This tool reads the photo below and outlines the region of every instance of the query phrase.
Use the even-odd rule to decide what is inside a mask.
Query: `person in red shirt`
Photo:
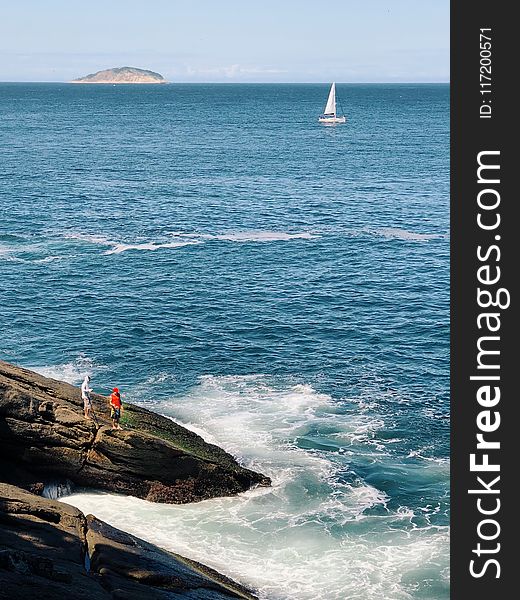
[[[122,429],[119,423],[121,415],[122,408],[122,404],[119,389],[115,387],[110,397],[109,403],[111,411],[110,417],[112,420],[112,429]]]

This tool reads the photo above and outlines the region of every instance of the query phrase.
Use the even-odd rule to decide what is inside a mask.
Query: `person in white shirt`
[[[91,413],[92,405],[91,401],[90,394],[93,390],[89,387],[90,377],[89,375],[86,375],[83,382],[81,386],[81,396],[83,400],[84,404],[84,414],[85,418],[91,418],[90,413]]]

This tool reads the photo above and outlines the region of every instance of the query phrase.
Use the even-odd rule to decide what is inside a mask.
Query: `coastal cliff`
[[[151,600],[173,600],[178,597],[203,600],[256,599],[249,590],[204,565],[158,548],[62,502],[41,497],[42,493],[64,486],[90,487],[134,496],[157,502],[184,503],[240,493],[256,485],[270,485],[269,478],[243,467],[228,453],[168,419],[132,404],[125,404],[124,430],[112,430],[107,415],[107,397],[92,395],[95,420],[84,419],[80,389],[0,360],[0,598],[34,599],[45,589],[45,599],[136,600],[145,597]]]
[[[228,600],[235,598],[254,600],[255,596],[245,588],[211,569],[181,556],[160,549],[140,539],[125,533],[90,515],[85,516],[80,510],[64,503],[42,498],[14,486],[0,483],[0,598],[27,600],[39,597],[48,600],[62,600],[69,597],[78,600],[172,600],[183,598],[206,600]]]
[[[88,487],[135,496],[154,502],[187,503],[222,496],[235,495],[257,485],[270,485],[269,478],[239,465],[233,457],[217,446],[205,442],[201,437],[166,418],[140,407],[125,403],[123,430],[112,430],[108,419],[107,398],[95,394],[91,395],[96,420],[86,420],[83,415],[83,404],[79,389],[66,383],[44,377],[34,372],[0,361],[0,459],[5,481],[41,493],[46,485],[66,482],[78,487]]]
[[[83,84],[165,84],[167,82],[161,74],[149,70],[141,69],[134,67],[118,67],[99,71],[74,80],[70,83]]]

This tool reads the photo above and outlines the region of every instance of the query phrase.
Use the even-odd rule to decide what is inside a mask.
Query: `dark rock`
[[[235,598],[254,600],[255,596],[245,588],[209,568],[175,554],[170,553],[114,528],[90,515],[86,517],[81,511],[64,503],[39,497],[12,485],[0,483],[0,598],[24,600],[32,600],[39,597],[47,600],[82,599],[97,600],[119,599],[132,600],[175,600],[181,598],[204,600],[228,600]]]
[[[34,491],[43,490],[44,484],[68,481],[77,486],[90,487],[131,495],[157,502],[183,503],[240,493],[256,485],[270,485],[268,477],[240,466],[232,456],[216,446],[205,442],[201,437],[166,418],[131,404],[124,404],[124,431],[113,431],[110,426],[107,398],[97,395],[92,397],[96,420],[85,420],[83,414],[83,406],[79,388],[0,361],[0,448],[2,479]]]

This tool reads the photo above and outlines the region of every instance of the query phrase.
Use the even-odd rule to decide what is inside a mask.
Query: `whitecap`
[[[18,257],[13,256],[13,248],[4,245],[0,245],[0,260],[11,262],[22,261],[19,259],[16,258]]]
[[[41,262],[38,260],[32,260],[23,258],[17,255],[21,252],[26,252],[29,248],[33,250],[33,246],[28,247],[26,246],[18,246],[0,245],[0,259],[9,262],[17,262],[22,263]]]
[[[43,376],[60,381],[64,381],[74,385],[80,383],[87,374],[91,375],[106,368],[96,364],[94,360],[81,354],[75,360],[57,365],[41,366],[32,366],[31,369]]]
[[[211,236],[212,239],[235,242],[262,242],[287,241],[299,239],[310,240],[320,237],[316,234],[305,232],[294,233],[275,231],[242,231],[244,232],[224,233]]]
[[[177,238],[186,238],[206,240],[228,241],[233,242],[260,242],[289,241],[299,239],[309,240],[313,239],[317,239],[321,236],[317,233],[305,232],[291,232],[268,230],[246,230],[242,231],[235,231],[219,233],[194,233],[174,231],[168,233]]]
[[[410,241],[427,241],[435,239],[440,239],[445,237],[444,234],[436,234],[415,232],[400,228],[390,227],[382,227],[384,228],[366,229],[365,232],[389,239],[394,239]]]
[[[101,235],[92,234],[74,233],[67,233],[62,236],[65,239],[69,239],[81,241],[97,245],[110,246],[117,243]]]
[[[118,254],[131,250],[144,251],[148,250],[153,251],[166,248],[176,248],[201,243],[197,241],[187,241],[183,242],[156,243],[150,242],[131,244],[115,243],[112,248],[104,252],[105,255]]]
[[[65,257],[55,255],[51,255],[41,259],[36,259],[32,262],[36,263],[41,264],[52,262],[57,260],[61,260]]]
[[[61,236],[65,239],[75,240],[102,246],[110,247],[102,253],[106,255],[116,255],[130,250],[143,251],[155,251],[161,249],[170,249],[203,243],[207,241],[250,242],[265,242],[288,241],[300,239],[309,240],[318,238],[318,235],[307,232],[300,232],[296,233],[272,231],[249,231],[215,234],[206,234],[174,231],[169,233],[171,241],[160,240],[126,241],[116,241],[102,235],[78,233],[68,233]]]
[[[201,243],[200,241],[195,240],[163,242],[153,241],[131,242],[119,242],[102,235],[77,233],[66,233],[63,238],[81,241],[96,245],[105,246],[110,247],[102,253],[105,255],[110,255],[119,254],[130,250],[145,251],[153,251],[166,248],[174,248]]]

